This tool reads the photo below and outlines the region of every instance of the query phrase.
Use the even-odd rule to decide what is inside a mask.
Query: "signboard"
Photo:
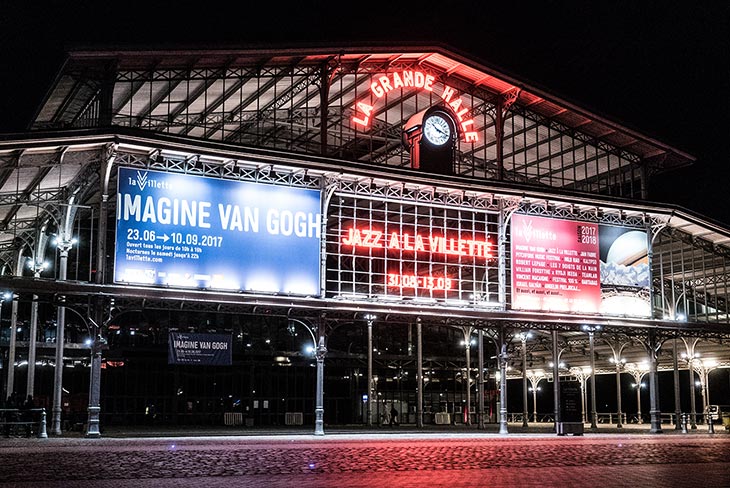
[[[640,230],[590,223],[513,214],[511,239],[512,309],[590,313],[647,317],[651,316],[650,292],[650,282],[646,233]]]
[[[447,208],[414,203],[378,201],[345,195],[334,198],[330,209],[327,236],[328,275],[327,288],[329,296],[340,297],[360,296],[378,300],[415,300],[425,303],[446,303],[460,306],[494,304],[498,298],[498,275],[496,265],[496,215],[480,210],[461,208]]]
[[[114,282],[234,290],[316,296],[320,294],[320,268],[321,200],[320,191],[120,167],[118,178],[116,242]]]
[[[580,383],[576,381],[560,381],[560,404],[561,422],[583,422],[582,403],[582,393]]]
[[[232,336],[228,334],[210,334],[169,332],[168,364],[175,365],[232,365]]]

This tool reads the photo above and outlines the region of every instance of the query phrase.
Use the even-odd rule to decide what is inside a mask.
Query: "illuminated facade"
[[[221,423],[225,412],[239,413],[255,425],[316,424],[377,423],[387,406],[396,405],[408,423],[434,422],[442,412],[476,424],[499,421],[505,430],[508,413],[527,413],[527,377],[587,379],[596,374],[628,372],[646,367],[651,380],[651,430],[660,431],[661,409],[677,414],[687,400],[660,406],[660,388],[680,394],[666,371],[729,365],[730,352],[722,341],[730,337],[729,293],[730,230],[685,210],[649,202],[651,177],[694,162],[692,157],[442,47],[267,50],[139,51],[72,52],[27,132],[0,140],[0,258],[3,266],[2,287],[16,294],[2,309],[5,390],[33,393],[55,408],[54,423],[73,415],[60,385],[89,401],[91,434],[97,434],[100,402],[102,423]],[[173,343],[197,349],[208,334],[217,334],[212,347],[231,349],[231,363],[180,364],[170,360],[171,334],[193,334]],[[524,377],[523,398],[507,398],[507,377]],[[611,412],[623,412],[619,396]]]

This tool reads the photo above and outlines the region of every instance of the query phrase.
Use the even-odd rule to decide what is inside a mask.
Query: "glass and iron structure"
[[[651,201],[652,177],[694,163],[693,157],[443,46],[317,47],[284,49],[108,50],[71,52],[27,131],[0,138],[0,287],[13,294],[1,302],[4,393],[34,394],[52,411],[55,431],[83,422],[94,436],[100,424],[241,422],[255,425],[314,424],[319,434],[327,424],[378,423],[394,405],[405,423],[439,422],[506,423],[510,411],[528,413],[527,395],[507,396],[507,379],[529,379],[578,380],[587,400],[587,385],[604,373],[617,377],[617,405],[609,409],[622,423],[621,374],[645,369],[650,380],[648,422],[653,432],[661,431],[662,413],[702,412],[695,399],[694,372],[707,388],[707,371],[729,366],[730,229],[681,207]],[[229,335],[232,361],[224,366],[168,364],[171,333]],[[436,108],[447,116],[453,135],[442,167],[435,172],[424,165],[429,148],[418,125]],[[306,195],[313,208],[292,202]],[[296,264],[304,271],[286,274]]]

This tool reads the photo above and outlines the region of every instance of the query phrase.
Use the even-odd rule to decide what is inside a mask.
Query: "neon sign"
[[[405,274],[389,273],[387,276],[387,287],[420,289],[421,288],[432,291],[440,291],[451,290],[453,287],[453,280],[449,278],[433,276],[422,276]]]
[[[430,92],[434,91],[433,84],[435,80],[435,76],[419,71],[404,70],[390,73],[379,77],[371,83],[370,88],[371,99],[381,99],[388,93],[399,88],[411,88],[424,90]],[[470,115],[468,107],[463,107],[464,103],[461,97],[457,95],[456,90],[444,84],[443,90],[440,94],[441,99],[452,109],[457,119],[464,137],[464,142],[479,142],[478,132],[473,131],[474,120]],[[364,129],[369,128],[375,106],[359,100],[356,104],[356,115],[352,117],[352,122]]]
[[[491,251],[491,243],[487,240],[456,238],[432,233],[427,235],[393,232],[387,234],[374,229],[359,229],[352,227],[345,230],[345,235],[340,241],[346,246],[351,246],[355,249],[360,248],[368,249],[379,248],[391,250],[423,252],[466,257],[477,257],[485,259],[493,258]]]

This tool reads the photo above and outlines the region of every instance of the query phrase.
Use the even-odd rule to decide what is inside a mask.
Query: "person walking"
[[[390,421],[389,425],[392,427],[395,423],[396,427],[398,424],[398,412],[394,404],[391,408],[390,415]]]

